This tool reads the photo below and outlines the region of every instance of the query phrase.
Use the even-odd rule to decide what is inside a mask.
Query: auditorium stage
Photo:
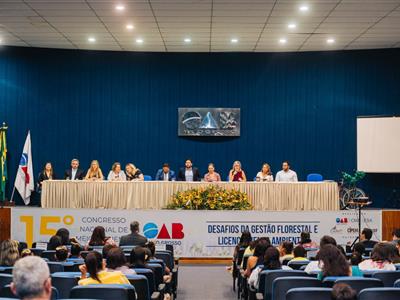
[[[241,231],[245,229],[250,231],[254,237],[268,236],[275,245],[286,239],[297,243],[301,230],[309,230],[314,240],[318,240],[322,236],[326,234],[333,236],[342,245],[352,242],[358,233],[358,219],[356,211],[211,211],[167,210],[120,210],[98,209],[47,209],[27,207],[0,208],[0,215],[2,219],[2,231],[7,227],[7,217],[11,225],[10,236],[14,239],[31,243],[37,241],[48,241],[58,228],[65,227],[84,244],[88,241],[94,226],[101,225],[105,227],[108,235],[117,241],[123,235],[129,233],[129,223],[135,219],[141,223],[141,232],[156,243],[160,247],[166,244],[173,244],[176,256],[191,258],[222,258],[231,256]],[[400,211],[391,211],[370,209],[363,211],[362,226],[371,228],[374,233],[373,239],[389,239],[390,231],[395,227],[399,227]]]

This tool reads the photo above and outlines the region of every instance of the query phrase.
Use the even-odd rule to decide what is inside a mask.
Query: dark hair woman
[[[397,269],[393,263],[393,251],[391,246],[389,243],[385,243],[381,242],[376,244],[373,249],[371,253],[371,258],[366,260],[359,264],[360,270],[377,270],[394,271]]]
[[[56,250],[57,247],[62,246],[62,241],[60,236],[56,235],[55,235],[51,237],[47,245],[47,250]]]
[[[247,267],[245,271],[244,276],[248,277],[250,276],[252,271],[258,266],[263,265],[265,252],[271,245],[269,238],[264,237],[259,239],[254,249],[254,251],[253,256],[249,257],[248,261],[247,262]]]
[[[300,245],[304,248],[317,248],[317,243],[311,240],[311,237],[309,232],[304,231],[302,232],[301,232],[299,245]]]
[[[115,244],[115,242],[110,238],[112,237],[106,237],[105,228],[102,226],[98,226],[94,228],[91,238],[88,244],[90,246],[103,246],[106,244]]]
[[[348,262],[345,256],[340,251],[337,246],[328,244],[321,248],[318,254],[319,259],[322,271],[318,275],[318,279],[322,280],[324,278],[330,276],[350,276],[351,274],[350,267]]]
[[[136,268],[146,268],[145,264],[146,256],[146,250],[142,247],[136,247],[132,249],[130,253],[130,261],[131,267]]]
[[[250,232],[248,231],[243,231],[238,244],[236,245],[233,256],[233,261],[237,261],[236,260],[241,249],[243,249],[243,252],[250,244],[252,240],[252,237]]]
[[[124,253],[120,248],[116,247],[109,250],[107,256],[106,260],[107,266],[107,271],[113,272],[115,271],[119,271],[126,275],[134,275],[137,273],[132,269],[130,269],[127,265],[127,261]]]
[[[129,280],[127,279],[125,275],[118,271],[114,272],[109,272],[105,270],[105,265],[102,255],[98,252],[92,251],[88,253],[85,259],[85,264],[78,267],[80,268],[81,274],[81,278],[78,283],[79,285],[100,284],[130,284]],[[86,277],[89,272],[90,277]]]

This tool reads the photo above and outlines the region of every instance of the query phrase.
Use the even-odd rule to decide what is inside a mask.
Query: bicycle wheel
[[[339,198],[340,208],[341,210],[345,210],[348,209],[347,206],[347,204],[349,196],[349,189],[344,187],[341,187],[339,191]]]
[[[355,188],[351,189],[347,189],[346,193],[343,196],[343,201],[344,209],[353,209],[357,208],[357,205],[350,203],[352,202],[357,198],[366,196],[366,194],[362,189],[358,188]]]

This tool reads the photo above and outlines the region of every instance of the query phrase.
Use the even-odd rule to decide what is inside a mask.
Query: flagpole
[[[7,122],[3,122],[1,128],[0,126],[0,131],[3,132],[5,132],[6,134],[8,127],[6,123]],[[0,201],[2,202],[2,206],[1,204],[2,208],[3,206],[6,201],[5,190],[3,192],[3,199],[0,199]],[[4,176],[3,172],[2,175],[3,176]],[[5,136],[4,137],[5,139]]]
[[[13,199],[16,187],[15,189],[15,184],[12,192],[11,198],[9,202],[12,203],[13,203]]]

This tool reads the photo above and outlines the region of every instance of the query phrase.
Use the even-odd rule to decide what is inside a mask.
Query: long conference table
[[[217,183],[197,182],[180,182],[176,181],[170,182],[158,181],[130,182],[50,180],[42,183],[41,207],[46,208],[95,208],[118,209],[163,209],[170,201],[173,193],[211,184],[217,184],[223,188],[240,190],[246,192],[255,210],[269,210],[273,211],[292,210],[317,210],[324,211],[339,210],[339,194],[337,182],[308,182],[284,183],[270,182],[266,183],[258,182],[221,182]]]

